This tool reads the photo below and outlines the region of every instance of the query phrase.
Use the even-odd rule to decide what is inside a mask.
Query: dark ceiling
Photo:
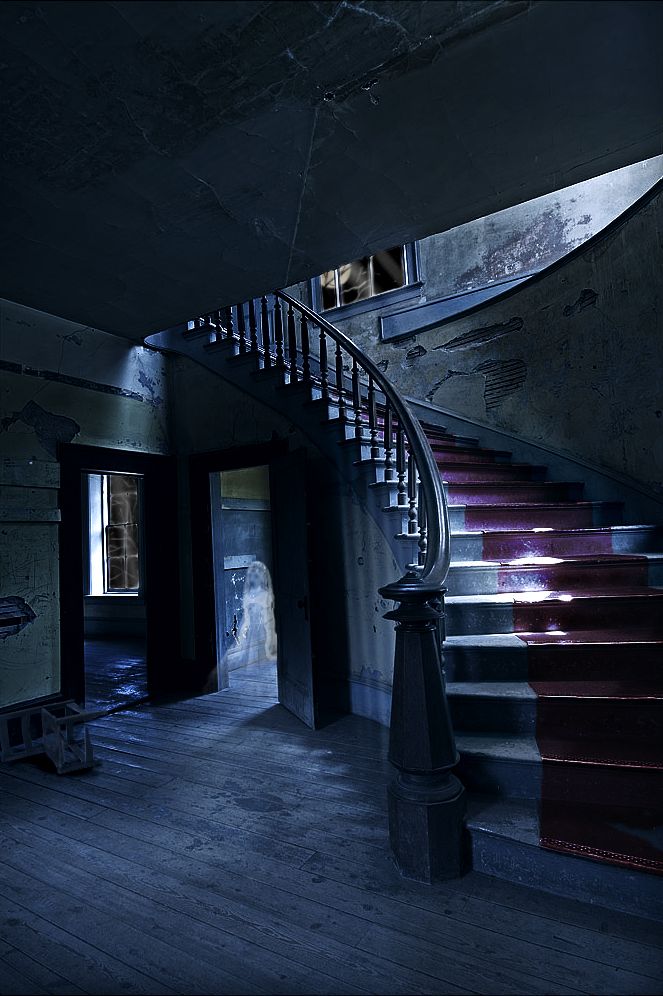
[[[434,233],[535,196],[662,152],[663,64],[663,4],[652,2],[304,2],[49,2],[0,4],[2,246],[2,297],[136,339],[200,312],[303,279],[374,250]]]

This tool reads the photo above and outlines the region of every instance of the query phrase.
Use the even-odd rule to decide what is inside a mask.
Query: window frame
[[[143,599],[144,593],[144,530],[142,525],[143,505],[143,475],[128,472],[116,471],[84,472],[85,501],[87,528],[84,532],[85,599],[128,598]],[[129,476],[137,478],[137,534],[139,583],[136,589],[110,589],[109,584],[109,569],[107,543],[107,530],[109,526],[109,499],[108,478],[112,476]],[[93,503],[90,485],[92,478],[100,478],[100,491],[94,512],[92,508]]]
[[[418,242],[403,244],[406,282],[400,287],[389,290],[346,304],[341,304],[329,309],[323,309],[322,296],[321,275],[311,279],[310,284],[311,301],[313,310],[331,320],[334,317],[347,318],[370,311],[386,308],[405,302],[421,298],[424,283]],[[338,270],[339,266],[332,268]]]

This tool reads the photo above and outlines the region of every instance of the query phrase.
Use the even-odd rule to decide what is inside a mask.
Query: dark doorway
[[[288,452],[287,446],[277,443],[191,458],[192,538],[196,651],[196,663],[203,692],[222,690],[240,681],[255,680],[270,691],[277,684],[279,702],[310,727],[316,723],[313,677],[312,629],[308,583],[309,578],[306,467],[305,451]]]
[[[269,470],[268,465],[210,472],[210,508],[211,512],[217,642],[217,670],[207,688],[214,690],[235,686],[238,680],[254,680],[270,691],[276,692],[277,666],[277,643],[273,572],[272,529]]]
[[[60,531],[61,679],[62,695],[90,706],[112,707],[130,699],[190,692],[181,664],[179,625],[179,558],[176,463],[169,457],[63,443],[59,450],[61,520]],[[97,559],[92,562],[91,519],[96,516]],[[101,512],[91,510],[91,500],[102,506]]]
[[[141,475],[117,473],[82,473],[84,577],[83,599],[84,603],[85,704],[87,709],[109,709],[139,701],[148,695],[147,673],[143,535],[144,531],[143,480]]]

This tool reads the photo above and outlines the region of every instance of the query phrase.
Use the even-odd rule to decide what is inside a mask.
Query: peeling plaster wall
[[[663,495],[663,335],[661,309],[663,258],[662,194],[658,194],[619,227],[564,264],[471,315],[394,344],[378,343],[374,323],[356,319],[341,326],[371,355],[405,394],[427,400],[467,417],[507,431],[630,478],[654,494]]]
[[[19,631],[0,640],[0,707],[56,693],[60,687],[58,556],[58,500],[59,470],[56,447],[61,441],[156,453],[169,451],[166,357],[121,339],[4,301],[0,305],[0,496],[0,609],[4,598],[19,597],[35,614]]]
[[[419,245],[425,282],[425,293],[428,300],[454,295],[474,288],[488,285],[547,266],[601,230],[643,194],[663,175],[663,155],[574,185],[496,213],[423,240]]]

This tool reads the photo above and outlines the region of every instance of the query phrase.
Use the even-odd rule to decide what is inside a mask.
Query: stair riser
[[[529,506],[522,508],[511,506],[465,506],[463,528],[469,530],[519,530],[539,528],[548,529],[568,529],[607,526],[621,523],[622,510],[621,506],[609,503],[601,505],[573,505],[566,507]]]
[[[446,491],[450,504],[480,505],[527,502],[566,502],[580,500],[582,493],[582,485],[533,484],[519,487],[511,486],[507,483],[474,485],[468,482],[464,485],[459,483],[447,486]],[[446,478],[446,470],[442,476]]]
[[[463,467],[460,461],[456,463],[445,463],[438,458],[437,464],[443,479],[448,482],[473,482],[477,483],[542,480],[545,476],[545,468],[530,466],[512,466],[508,464],[491,463],[479,464]]]
[[[539,799],[541,794],[541,784],[542,766],[540,762],[532,761],[513,761],[482,755],[466,753],[460,749],[460,761],[455,771],[463,784],[469,791],[500,795],[507,798],[520,799]]]
[[[446,607],[447,635],[459,635],[519,632],[549,632],[554,630],[569,631],[581,629],[619,628],[632,633],[642,632],[651,635],[655,632],[656,620],[663,612],[663,596],[647,598],[640,601],[610,598],[575,599],[569,602],[551,605],[538,603],[531,605],[500,604],[496,605],[458,605],[448,601]],[[663,626],[659,621],[658,630],[663,634]]]
[[[659,645],[651,647],[626,644],[612,647],[606,646],[561,645],[557,647],[539,647],[530,645],[526,648],[530,680],[539,682],[572,681],[581,674],[584,681],[601,680],[621,680],[626,674],[631,681],[651,682],[660,681],[663,671],[663,648]],[[456,681],[465,680],[455,676]]]
[[[594,699],[566,700],[539,698],[537,712],[541,726],[546,732],[546,736],[569,740],[577,743],[580,749],[583,742],[589,740],[600,740],[608,731],[611,739],[619,738],[649,746],[650,756],[655,750],[655,745],[660,742],[660,735],[663,728],[663,702],[639,703],[611,699],[601,700]],[[663,759],[663,750],[659,747],[657,754]]]
[[[661,569],[649,572],[647,563],[644,559],[642,563],[600,568],[569,564],[554,565],[538,568],[456,568],[452,565],[448,577],[447,584],[450,595],[490,594],[512,591],[562,591],[576,589],[583,590],[616,586],[646,586],[657,582],[651,578],[658,577]]]
[[[585,902],[620,910],[636,915],[663,919],[663,902],[656,877],[645,873],[629,872],[599,862],[581,860],[577,857],[552,852],[502,836],[471,828],[470,832],[473,869],[482,873]]]
[[[537,698],[523,699],[496,698],[460,695],[449,692],[449,702],[454,729],[462,732],[500,733],[535,736],[537,713]]]
[[[509,455],[481,448],[466,448],[454,447],[444,443],[433,441],[430,446],[439,465],[443,466],[456,463],[475,463],[479,465],[509,464]]]
[[[561,531],[501,535],[497,533],[490,533],[481,538],[481,543],[474,542],[467,548],[479,551],[475,559],[505,560],[529,556],[547,556],[558,557],[618,553],[638,553],[660,550],[663,540],[663,530],[612,530],[606,527],[603,531],[587,534]],[[452,555],[462,558],[454,553],[454,539],[452,536]],[[459,549],[465,548],[459,544]]]
[[[572,802],[581,797],[589,805],[604,805],[606,801],[613,800],[624,806],[640,806],[643,800],[660,804],[662,773],[654,769],[622,768],[616,766],[596,765],[591,766],[591,777],[587,777],[588,766],[566,762],[545,762],[544,787],[546,799],[559,802]]]
[[[526,645],[522,643],[522,650],[511,647],[500,649],[494,648],[452,647],[448,643],[444,645],[444,663],[447,682],[528,681],[528,654]]]

